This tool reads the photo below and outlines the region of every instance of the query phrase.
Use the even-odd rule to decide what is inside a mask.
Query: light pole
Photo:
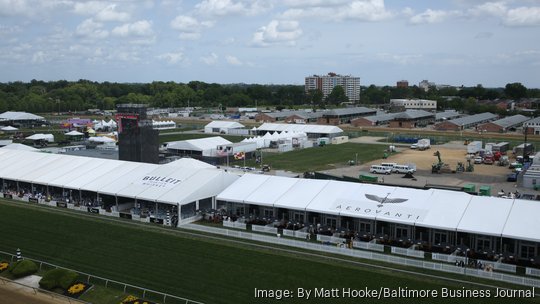
[[[355,165],[358,165],[358,153],[355,153]]]

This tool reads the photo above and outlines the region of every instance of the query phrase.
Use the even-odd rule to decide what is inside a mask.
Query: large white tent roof
[[[167,149],[181,150],[198,151],[203,151],[207,150],[216,149],[218,145],[222,145],[231,144],[231,142],[219,136],[211,137],[196,139],[185,140],[181,141],[169,142],[167,144]]]
[[[435,189],[416,189],[379,185],[320,180],[296,179],[291,178],[245,174],[217,196],[218,200],[305,211],[384,221],[451,231],[459,231],[485,235],[509,237],[540,242],[540,222],[536,219],[540,211],[540,205],[535,202],[516,199],[512,200],[502,198],[473,196],[466,193]]]
[[[343,132],[343,130],[337,126],[325,125],[300,124],[291,124],[269,123],[264,123],[257,129],[258,131],[279,132],[287,131],[290,132],[300,132],[322,134],[335,134]]]
[[[235,121],[212,121],[205,126],[205,128],[224,128],[228,129],[233,128],[244,128],[245,126]]]
[[[44,117],[39,116],[31,113],[23,112],[8,111],[1,114],[0,115],[0,120],[7,120],[11,121],[24,120],[44,120]]]
[[[170,204],[183,204],[214,196],[232,183],[238,176],[213,167],[204,167],[193,161],[186,161],[172,165],[161,165],[92,158],[27,151],[15,151],[7,149],[0,149],[0,163],[6,164],[0,167],[0,178],[70,189],[97,192],[103,194],[113,195],[117,194],[129,198],[138,198]]]

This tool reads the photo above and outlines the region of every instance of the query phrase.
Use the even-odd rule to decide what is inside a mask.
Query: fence
[[[421,258],[425,258],[425,252],[423,251],[416,250],[404,248],[396,247],[391,247],[391,252],[394,254],[403,255],[411,257]]]
[[[473,259],[476,263],[480,263],[485,266],[490,265],[492,266],[494,270],[504,271],[507,272],[516,273],[517,267],[514,265],[491,261],[477,259]],[[466,257],[436,253],[432,253],[432,259],[434,260],[443,261],[448,263],[452,263],[461,262],[467,263],[468,259]]]
[[[356,248],[375,251],[384,252],[384,245],[377,244],[375,243],[358,241],[354,241],[353,243],[353,247]]]
[[[307,239],[308,235],[310,235],[310,233],[304,232],[297,230],[293,230],[283,229],[283,235],[286,236],[293,237],[301,239]]]
[[[380,253],[369,252],[342,247],[332,246],[302,241],[268,236],[239,231],[210,227],[194,224],[189,224],[182,227],[187,229],[238,238],[299,248],[360,258],[384,262],[401,265],[446,272],[460,274],[494,280],[526,286],[540,287],[540,280],[521,276],[498,273],[441,263],[424,261],[420,260],[394,256]],[[445,258],[441,256],[440,259]]]
[[[241,229],[246,230],[247,227],[245,223],[241,223],[237,221],[231,222],[233,221],[223,221],[223,226],[225,227]]]
[[[106,288],[115,288],[122,291],[123,293],[127,293],[151,300],[158,300],[165,304],[181,303],[188,304],[192,303],[195,304],[202,304],[204,303],[180,297],[149,289],[101,277],[63,267],[31,258],[25,257],[26,259],[34,261],[38,266],[40,271],[42,270],[55,269],[59,268],[73,271],[79,274],[79,279],[86,282],[88,284],[100,285]],[[0,254],[6,256],[12,262],[16,259],[16,255],[4,251],[0,251]],[[49,292],[40,288],[39,291]]]
[[[277,228],[273,227],[264,226],[258,225],[252,225],[251,227],[252,231],[253,231],[272,234],[277,235]]]
[[[334,244],[341,244],[346,243],[346,239],[332,236],[317,234],[317,241],[326,242]]]
[[[531,268],[527,267],[526,269],[526,273],[527,275],[536,276],[540,277],[540,271],[539,269]]]

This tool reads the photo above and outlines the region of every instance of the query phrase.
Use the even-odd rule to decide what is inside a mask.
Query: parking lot
[[[437,157],[433,155],[436,151],[440,152],[442,162],[449,164],[451,170],[456,170],[457,162],[462,162],[465,166],[467,165],[466,154],[466,146],[461,142],[450,142],[444,145],[434,146],[427,150],[421,151],[411,149],[405,146],[397,146],[398,153],[390,155],[386,160],[380,159],[370,162],[354,166],[323,171],[330,174],[343,175],[358,178],[359,174],[366,174],[375,175],[368,172],[371,165],[377,165],[383,162],[391,162],[401,164],[405,164],[412,163],[416,164],[417,171],[414,175],[415,179],[403,178],[403,174],[378,175],[380,183],[398,185],[405,185],[409,186],[422,187],[428,184],[461,187],[467,184],[476,184],[476,191],[482,185],[488,185],[492,186],[492,195],[496,196],[499,191],[512,192],[517,190],[521,193],[536,193],[531,189],[526,189],[519,187],[514,183],[506,181],[506,176],[513,171],[506,166],[478,164],[474,164],[474,172],[443,173],[439,174],[435,174],[431,173],[432,164],[438,162]]]

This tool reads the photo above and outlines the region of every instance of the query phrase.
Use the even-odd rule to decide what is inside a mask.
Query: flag
[[[245,153],[243,152],[238,152],[234,154],[234,158],[237,160],[240,160],[245,158]]]

